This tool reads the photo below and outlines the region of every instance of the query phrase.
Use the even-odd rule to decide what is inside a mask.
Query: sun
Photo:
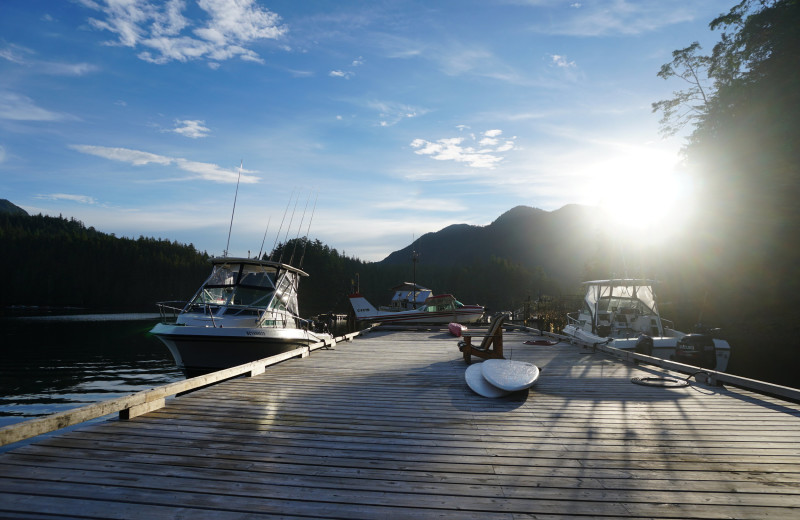
[[[601,208],[610,225],[621,231],[638,234],[649,240],[669,238],[681,229],[688,214],[687,208],[691,208],[691,186],[688,175],[680,169],[677,154],[645,147],[622,150],[622,152],[599,159],[586,169],[588,191],[584,194],[586,202]]]

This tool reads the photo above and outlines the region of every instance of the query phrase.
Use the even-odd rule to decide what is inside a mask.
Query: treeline
[[[137,239],[121,238],[95,230],[72,218],[0,213],[0,266],[6,277],[0,303],[2,309],[19,306],[73,307],[87,309],[142,311],[154,310],[156,301],[188,299],[210,273],[209,255],[197,251],[194,247],[167,240],[141,237]],[[416,264],[416,277],[410,257],[407,265],[388,265],[360,260],[346,255],[316,240],[298,239],[280,245],[264,257],[298,266],[311,275],[300,282],[300,304],[303,315],[308,316],[329,312],[348,314],[351,308],[348,295],[357,289],[376,305],[386,304],[392,295],[391,288],[405,281],[415,281],[438,292],[451,292],[464,303],[485,305],[491,311],[508,310],[521,307],[525,302],[559,294],[558,284],[549,278],[540,267],[531,267],[493,256],[485,260],[457,266]]]
[[[102,233],[74,219],[36,215],[0,213],[0,272],[4,273],[3,289],[0,293],[0,310],[16,306],[45,306],[111,310],[155,310],[155,301],[188,298],[209,274],[208,256],[191,246],[165,240],[141,237],[135,240]]]
[[[547,276],[540,267],[530,267],[492,256],[487,260],[456,266],[432,265],[420,262],[414,267],[410,257],[406,265],[367,262],[345,255],[317,240],[307,241],[300,239],[279,245],[275,251],[265,257],[292,263],[311,275],[300,282],[299,295],[301,310],[304,315],[314,315],[329,312],[347,314],[351,311],[348,295],[357,290],[376,306],[388,303],[392,295],[390,289],[404,282],[413,282],[430,288],[436,293],[452,292],[463,304],[480,304],[488,308],[490,312],[520,308],[526,302],[560,295],[559,284]]]
[[[663,253],[664,263],[669,266],[671,280],[704,301],[704,308],[713,311],[733,341],[732,368],[746,370],[751,377],[768,378],[767,374],[784,367],[783,383],[798,387],[798,378],[786,368],[799,364],[795,311],[800,303],[800,279],[797,275],[800,256],[796,231],[800,222],[800,145],[800,3],[796,0],[743,0],[711,22],[710,29],[722,31],[718,42],[707,55],[697,42],[673,52],[673,61],[664,65],[658,75],[684,87],[671,98],[653,104],[653,110],[662,112],[662,130],[668,135],[688,127],[691,131],[683,150],[687,170],[694,174],[702,197],[685,211],[693,217],[691,229],[677,247]]]

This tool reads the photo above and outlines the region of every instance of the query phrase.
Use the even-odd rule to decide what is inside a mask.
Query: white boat
[[[484,307],[477,305],[466,305],[460,302],[451,294],[433,295],[431,290],[413,283],[407,282],[394,288],[394,295],[389,306],[381,306],[378,310],[359,293],[350,294],[349,298],[357,320],[367,322],[387,324],[428,324],[473,323],[479,320],[484,314]]]
[[[707,330],[688,334],[674,329],[672,323],[659,315],[653,281],[637,279],[612,279],[583,282],[587,289],[582,308],[579,312],[567,315],[568,322],[562,333],[588,344],[602,343],[617,348],[630,350],[699,367],[725,371],[730,357],[730,346],[726,341],[714,337]]]
[[[425,303],[427,299],[433,295],[432,290],[412,282],[405,282],[392,288],[393,296],[388,306],[379,306],[378,310],[385,311],[397,312],[416,309]]]
[[[283,263],[244,258],[219,257],[211,259],[212,273],[189,302],[162,302],[158,304],[163,320],[150,331],[168,347],[178,366],[188,371],[206,371],[226,368],[257,360],[331,338],[330,334],[311,331],[311,322],[299,318],[297,290],[300,278],[309,275],[299,269]],[[167,318],[171,311],[175,319]]]

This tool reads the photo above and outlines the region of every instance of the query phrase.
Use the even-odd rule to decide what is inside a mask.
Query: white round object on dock
[[[468,386],[476,393],[484,397],[491,398],[501,397],[509,394],[510,392],[501,389],[489,383],[483,376],[481,366],[485,363],[479,363],[475,364],[471,364],[466,370],[465,377]]]
[[[519,361],[500,359],[490,359],[480,364],[482,373],[487,382],[497,388],[510,392],[518,391],[526,389],[530,387],[537,382],[540,374],[538,367],[530,363]]]

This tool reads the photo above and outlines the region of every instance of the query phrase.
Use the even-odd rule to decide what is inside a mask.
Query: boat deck
[[[627,363],[574,345],[539,346],[522,344],[530,335],[514,332],[504,334],[505,357],[536,363],[543,371],[535,388],[498,399],[481,398],[465,386],[463,361],[453,337],[442,331],[372,333],[305,358],[287,360],[254,377],[230,380],[171,399],[163,408],[127,421],[109,420],[37,440],[0,455],[0,517],[29,518],[345,518],[352,519],[453,518],[458,519],[669,518],[692,519],[800,518],[800,405],[743,390],[693,384],[682,389],[632,385],[631,377],[664,375],[661,369]]]

